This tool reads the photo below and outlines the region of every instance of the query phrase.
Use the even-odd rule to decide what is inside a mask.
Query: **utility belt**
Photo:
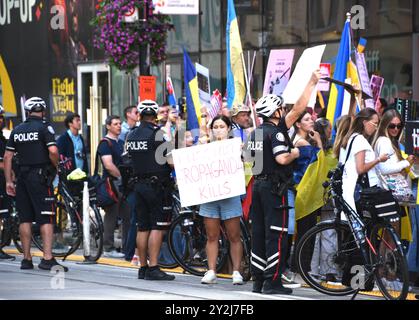
[[[50,164],[44,164],[46,165],[26,166],[19,166],[19,177],[26,176],[30,174],[36,174],[41,178],[41,182],[46,185],[48,186],[52,185],[57,173],[56,168]]]
[[[286,195],[287,191],[292,189],[294,184],[293,178],[292,174],[291,176],[287,176],[278,172],[270,174],[264,174],[255,176],[255,181],[266,181],[271,182],[271,193],[280,196]]]
[[[173,186],[173,181],[170,177],[169,175],[165,175],[161,174],[163,175],[137,175],[132,179],[134,179],[136,183],[142,183],[147,184],[169,186]]]

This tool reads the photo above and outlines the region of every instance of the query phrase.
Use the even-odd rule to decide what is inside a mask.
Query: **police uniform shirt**
[[[132,159],[134,175],[138,176],[147,175],[170,175],[171,169],[166,160],[167,153],[170,151],[171,145],[166,141],[164,132],[157,126],[149,122],[143,121],[139,126],[129,133],[126,144],[126,149]]]
[[[6,150],[14,152],[18,154],[18,161],[20,166],[42,166],[50,163],[48,147],[56,145],[55,137],[55,133],[51,125],[40,117],[29,116],[26,121],[17,126],[12,132],[6,147]]]
[[[254,131],[252,133],[246,144],[246,152],[256,161],[263,161],[263,163],[254,163],[254,169],[253,174],[258,175],[270,175],[282,169],[292,175],[292,164],[284,166],[277,163],[275,159],[277,156],[291,151],[292,144],[288,135],[288,129],[286,125],[285,118],[281,118],[279,125],[277,127],[273,122],[266,121]],[[264,135],[260,137],[257,134],[261,129]],[[255,172],[256,168],[262,168],[262,172]]]
[[[7,143],[6,139],[3,134],[3,132],[0,128],[0,162],[3,161],[4,154],[6,149],[6,145]]]

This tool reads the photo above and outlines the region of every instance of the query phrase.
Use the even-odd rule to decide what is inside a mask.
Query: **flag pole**
[[[254,112],[251,94],[250,91],[250,86],[248,77],[244,60],[244,56],[242,51],[241,54],[241,58],[243,66],[244,73],[246,85],[247,87],[247,97],[249,106],[251,111],[251,115],[253,124],[253,128],[256,129],[257,126],[255,113]]]

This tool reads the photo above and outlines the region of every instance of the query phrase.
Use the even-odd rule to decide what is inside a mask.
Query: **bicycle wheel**
[[[10,222],[11,224],[10,217],[3,217],[1,218],[0,219],[0,249],[1,249],[6,246],[9,246],[11,242],[11,227]]]
[[[181,267],[186,271],[194,275],[203,276],[208,269],[208,266],[206,252],[206,240],[205,227],[202,219],[196,212],[190,211],[188,212],[184,212],[174,220],[169,231],[169,248],[174,258]],[[227,258],[228,252],[228,243],[223,232],[220,232],[219,249],[217,260],[217,272],[221,270]]]
[[[342,296],[354,293],[357,290],[344,284],[342,278],[350,260],[359,251],[350,229],[348,225],[344,223],[322,223],[312,228],[302,237],[297,246],[296,251],[296,261],[299,272],[306,283],[312,288],[322,293],[333,296]]]
[[[71,214],[68,213],[63,204],[58,204],[53,232],[52,251],[52,255],[55,257],[64,257],[69,255],[76,251],[80,244],[82,239],[81,220],[80,214],[75,209],[70,209]],[[43,251],[43,241],[41,236],[40,227],[38,224],[34,224],[32,230],[32,241],[39,250]]]
[[[404,300],[407,296],[409,288],[409,277],[407,263],[399,237],[391,225],[384,223],[379,223],[372,227],[370,239],[372,247],[370,251],[370,258],[377,284],[384,297],[389,300]]]
[[[251,278],[251,263],[250,256],[251,258],[251,253],[250,242],[251,244],[250,236],[249,232],[245,223],[241,218],[240,222],[241,234],[241,239],[243,247],[243,257],[241,266],[243,279],[245,281],[249,281]]]
[[[89,239],[90,247],[90,255],[89,260],[93,261],[97,261],[101,256],[103,252],[103,224],[101,215],[99,209],[94,205],[90,205],[88,211],[89,209],[90,225],[90,241]]]

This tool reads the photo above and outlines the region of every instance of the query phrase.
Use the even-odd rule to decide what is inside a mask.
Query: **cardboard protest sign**
[[[311,77],[313,72],[319,68],[326,46],[325,44],[318,46],[306,49],[299,60],[293,73],[283,94],[284,99],[286,104],[295,104],[301,96],[305,89]],[[313,107],[315,104],[317,94],[317,90],[318,89],[314,90],[308,106]]]
[[[291,73],[291,69],[295,51],[294,49],[286,49],[282,50],[271,50],[265,77],[263,95],[272,94],[278,95],[282,95],[288,83]]]
[[[140,76],[139,79],[139,93],[140,101],[149,100],[157,101],[156,100],[156,77],[154,76]]]
[[[374,104],[375,106],[375,104],[380,97],[381,93],[384,83],[384,78],[374,75],[373,75],[371,79],[370,86],[372,93]]]
[[[356,64],[357,69],[360,82],[362,90],[368,95],[372,97],[373,97],[373,93],[370,86],[370,80],[367,66],[364,53],[355,52]],[[365,102],[366,107],[373,108],[375,108],[375,101],[377,100],[366,99]]]
[[[209,69],[197,63],[196,64],[196,70],[197,74],[198,86],[199,97],[201,104],[201,106],[205,106],[208,110],[211,106],[211,95],[210,82]]]
[[[192,147],[179,149],[172,151],[173,158],[180,197],[182,207],[196,205],[229,198],[245,194],[245,182],[244,167],[241,158],[241,138],[235,138]]]

